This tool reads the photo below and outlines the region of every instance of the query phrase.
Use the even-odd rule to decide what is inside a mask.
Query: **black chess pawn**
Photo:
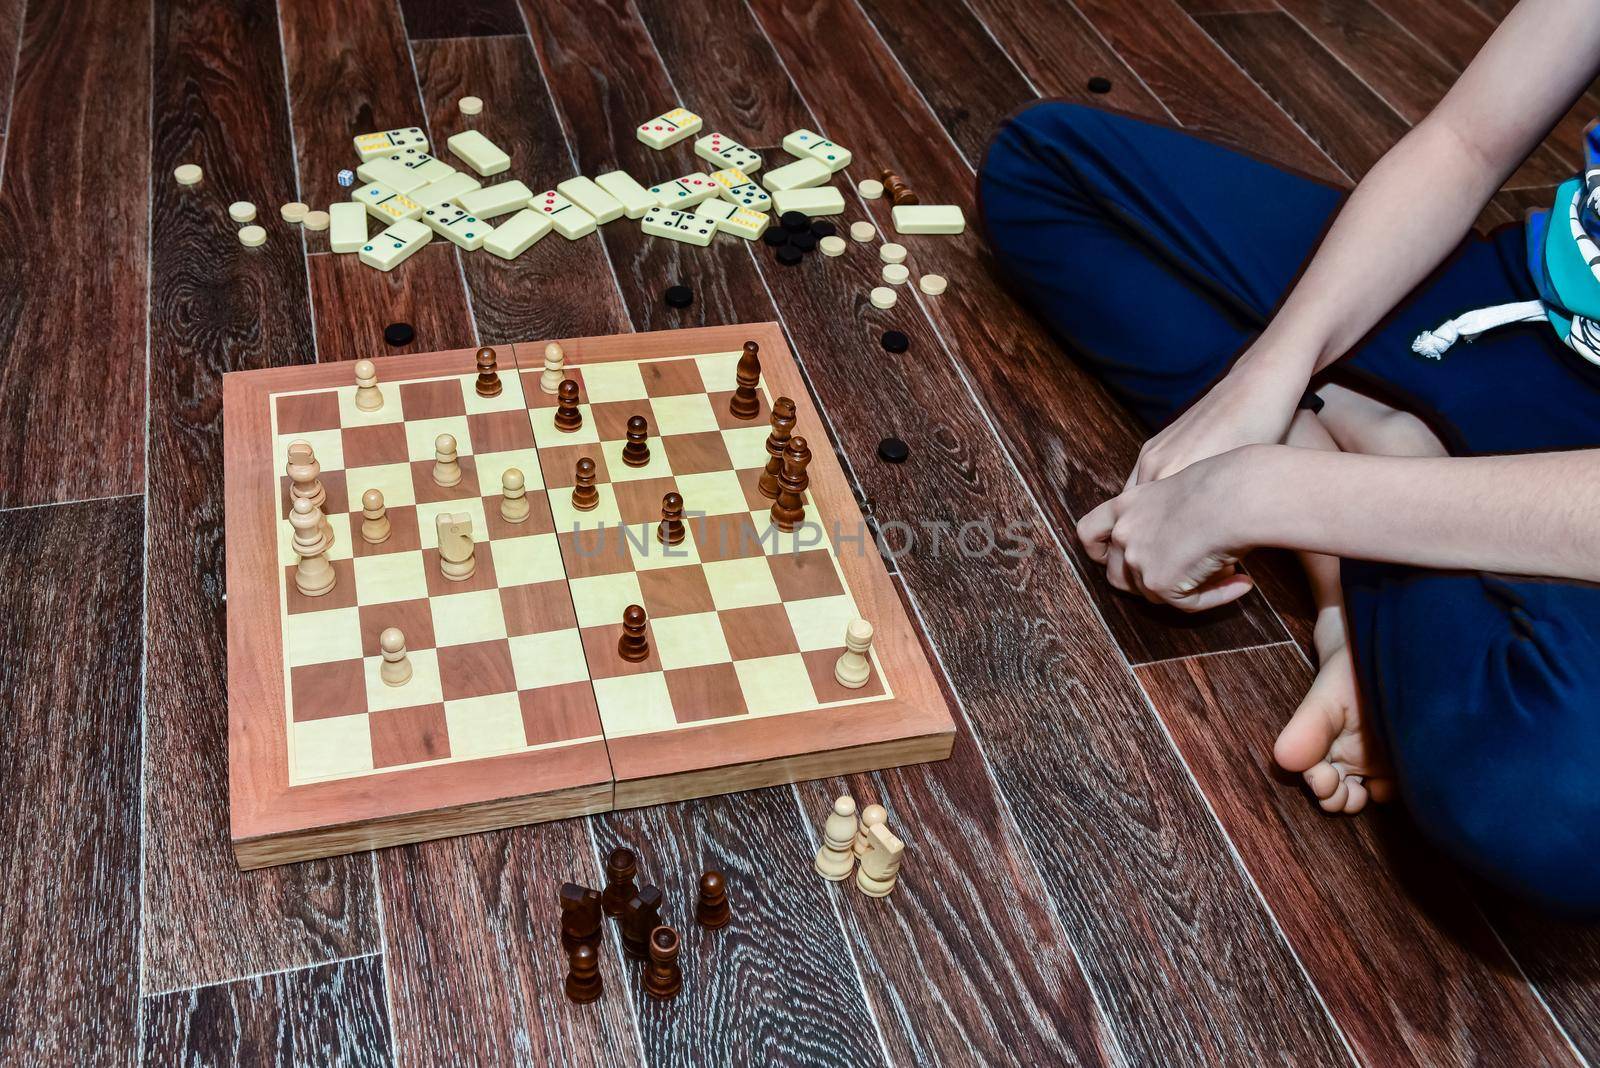
[[[760,377],[759,346],[755,341],[748,341],[743,344],[743,349],[735,371],[736,379],[736,389],[730,401],[729,411],[736,419],[752,419],[758,414],[760,405],[757,390]]]
[[[630,662],[642,662],[649,657],[649,647],[646,635],[647,620],[644,608],[638,605],[630,605],[625,610],[622,623],[622,635],[619,640],[618,647],[619,657]]]
[[[683,499],[677,492],[669,492],[664,496],[662,504],[662,518],[657,530],[657,539],[667,546],[677,545],[684,541],[686,534],[683,518]]]
[[[602,906],[600,892],[572,883],[566,883],[561,887],[558,898],[561,911],[561,934],[564,947],[570,952],[582,945],[597,947],[601,942]]]
[[[661,890],[653,886],[647,885],[642,888],[626,903],[620,918],[622,941],[625,954],[634,959],[644,960],[648,958],[648,947],[651,932],[660,925]]]
[[[633,851],[624,847],[616,847],[609,855],[606,862],[606,886],[602,896],[603,909],[608,916],[619,916],[627,903],[637,892],[635,881],[637,873],[637,858]]]
[[[599,493],[596,487],[597,470],[594,460],[584,456],[577,461],[575,472],[575,483],[571,497],[571,504],[574,509],[582,511],[591,511],[599,504]]]
[[[500,395],[503,387],[497,372],[497,363],[494,348],[482,347],[476,352],[476,363],[478,371],[475,388],[477,394],[484,397],[494,397]]]
[[[808,485],[809,479],[805,469],[811,458],[806,439],[797,436],[790,439],[785,449],[779,481],[780,490],[771,510],[771,519],[778,530],[787,533],[794,532],[804,517],[803,494]]]
[[[758,482],[758,489],[767,499],[776,499],[779,491],[779,478],[784,450],[791,437],[796,421],[796,410],[794,402],[789,397],[780,397],[774,402],[771,417],[771,432],[766,441],[765,447],[769,457],[765,469]]]
[[[557,392],[558,406],[554,421],[556,429],[565,432],[575,431],[582,426],[583,417],[579,407],[579,386],[575,380],[567,379],[561,382]]]
[[[635,467],[641,467],[649,464],[650,454],[648,443],[648,423],[642,415],[636,415],[629,418],[626,425],[626,443],[621,453],[624,464]]]
[[[603,991],[603,982],[599,969],[598,957],[595,949],[587,945],[580,945],[570,953],[570,969],[565,982],[565,994],[575,1003],[589,1003],[599,998]]]
[[[718,871],[706,871],[699,880],[699,897],[696,910],[696,922],[709,929],[719,928],[726,925],[731,919],[731,909],[728,901],[724,876]]]
[[[682,989],[682,975],[678,960],[680,946],[678,934],[669,926],[656,926],[650,933],[648,945],[649,963],[644,982],[646,993],[657,999],[668,999],[677,995]]]

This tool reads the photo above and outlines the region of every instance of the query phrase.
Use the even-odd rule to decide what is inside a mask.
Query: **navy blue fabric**
[[[1342,191],[1172,128],[1078,105],[1045,101],[1003,123],[980,170],[979,201],[997,265],[1057,336],[1152,430],[1163,425],[1216,381],[1271,316],[1342,201]],[[1346,560],[1341,574],[1364,703],[1385,730],[1402,794],[1422,828],[1446,850],[1504,888],[1558,910],[1600,915],[1600,588],[1585,584],[1535,581]],[[1457,346],[1437,362],[1409,352],[1413,336],[1471,308],[1537,297],[1525,265],[1522,225],[1471,238],[1331,373],[1426,419],[1456,455],[1600,446],[1600,372],[1563,347],[1546,324],[1509,327]]]

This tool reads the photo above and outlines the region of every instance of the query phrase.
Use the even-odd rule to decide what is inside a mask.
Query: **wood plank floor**
[[[952,290],[880,312],[862,298],[877,275],[861,256],[778,267],[763,248],[721,239],[705,250],[654,240],[619,222],[580,242],[548,241],[511,264],[438,242],[387,276],[278,226],[264,249],[242,249],[223,210],[229,201],[328,203],[356,131],[422,124],[436,144],[464,127],[459,96],[485,99],[478,127],[513,154],[513,174],[536,187],[621,166],[642,179],[701,168],[685,144],[659,155],[634,140],[633,124],[680,101],[764,152],[799,125],[824,130],[856,152],[855,178],[894,167],[928,200],[972,205],[974,171],[997,123],[1041,96],[1095,102],[1190,128],[1348,186],[1433,104],[1505,13],[1505,0],[837,0],[180,0],[158,5],[0,0],[0,471],[0,707],[7,709],[0,920],[0,1062],[152,1064],[1163,1064],[1561,1065],[1600,1061],[1600,931],[1534,916],[1455,871],[1423,845],[1400,811],[1331,821],[1270,766],[1270,740],[1311,677],[1305,594],[1282,556],[1251,560],[1259,591],[1226,612],[1191,620],[1115,595],[1066,532],[1121,483],[1141,441],[1136,423],[1011,299],[976,232],[932,245]],[[919,548],[890,563],[958,715],[956,751],[947,762],[241,873],[228,849],[220,376],[231,370],[509,341],[771,319],[783,325],[871,522],[1012,522],[1032,555],[976,562]],[[685,993],[665,1006],[642,996],[634,969],[606,945],[602,1001],[575,1007],[563,997],[555,890],[567,879],[597,885],[606,851],[631,846],[684,938]],[[815,878],[810,861],[833,796],[886,804],[910,851],[897,891],[881,902]],[[1600,105],[1592,92],[1513,177],[1481,222],[1510,223],[1578,165],[1580,129]],[[693,881],[711,865],[727,873],[736,920],[711,934],[691,923]],[[847,190],[844,220],[887,225],[886,207]],[[876,441],[895,431],[913,443],[910,462],[882,465]],[[696,289],[690,309],[667,308],[660,293],[679,280]],[[397,351],[381,339],[388,322],[409,321],[417,336]],[[893,326],[912,340],[907,354],[882,353],[876,337]],[[185,161],[207,173],[192,190],[169,177]]]

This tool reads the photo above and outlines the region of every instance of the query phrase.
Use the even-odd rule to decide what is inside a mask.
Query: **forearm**
[[[1242,505],[1237,511],[1241,545],[1269,546],[1445,569],[1466,569],[1600,581],[1600,450],[1469,458],[1380,457],[1273,446],[1256,446],[1237,451]]]

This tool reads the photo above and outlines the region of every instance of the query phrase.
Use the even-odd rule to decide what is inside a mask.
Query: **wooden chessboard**
[[[374,359],[385,403],[374,413],[356,408],[353,364],[297,366],[227,374],[224,393],[227,544],[231,828],[237,859],[248,868],[493,828],[943,758],[952,750],[953,720],[776,323],[561,340],[585,417],[578,431],[555,430],[555,397],[539,389],[545,340],[496,348],[502,394],[479,397],[473,349]],[[310,442],[321,467],[337,583],[315,599],[296,589],[285,454],[295,440]],[[773,398],[796,401],[796,432],[812,443],[805,525],[791,535],[776,531],[758,489]],[[441,511],[471,515],[477,571],[468,581],[446,580],[439,567],[435,518]],[[865,689],[844,689],[832,676],[849,620],[861,616],[875,625],[872,675]],[[747,339],[761,346],[761,411],[748,421],[729,414],[736,362]],[[414,677],[398,688],[380,681],[378,633],[390,626],[403,630]],[[641,603],[649,615],[650,658],[631,664],[617,654],[623,609]],[[668,550],[654,536],[665,492],[683,495],[689,537]],[[362,493],[382,490],[393,534],[377,546],[360,538]],[[511,466],[524,472],[531,515],[519,524],[501,518],[501,474]],[[585,513],[570,506],[575,464],[584,455],[598,464],[601,506]],[[649,420],[651,458],[643,468],[621,463],[625,421],[636,414]],[[446,490],[431,478],[438,434],[456,437],[463,480]]]

